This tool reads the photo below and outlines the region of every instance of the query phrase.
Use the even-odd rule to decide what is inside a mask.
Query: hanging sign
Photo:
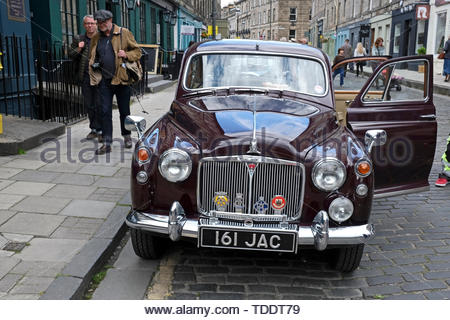
[[[430,11],[430,5],[416,5],[416,20],[427,20],[429,19]]]

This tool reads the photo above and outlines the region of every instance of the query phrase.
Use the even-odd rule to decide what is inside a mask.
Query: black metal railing
[[[68,57],[69,46],[59,43],[42,42],[38,40],[33,42],[28,37],[6,36],[0,35],[0,59],[3,69],[0,70],[0,113],[35,119],[58,122],[68,124],[76,122],[87,117],[87,111],[84,105],[81,87],[77,80],[78,71],[75,64]],[[132,86],[132,95],[144,95],[148,82],[146,64],[147,55],[143,55],[141,62],[143,69],[143,79]]]

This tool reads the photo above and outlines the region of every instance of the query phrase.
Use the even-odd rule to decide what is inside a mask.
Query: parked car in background
[[[432,99],[432,61],[430,56],[418,56],[384,60],[360,90],[335,91],[332,83],[330,62],[322,51],[305,45],[272,41],[222,40],[194,44],[185,53],[175,98],[169,112],[145,131],[145,119],[134,116],[127,117],[127,127],[138,131],[139,138],[132,162],[131,185],[132,209],[126,219],[135,253],[142,258],[156,258],[164,252],[166,240],[194,239],[201,251],[203,247],[301,254],[302,248],[315,248],[328,254],[335,268],[348,273],[359,266],[365,243],[375,235],[370,219],[373,198],[425,190],[428,186],[428,176],[433,160],[436,136],[435,110]],[[395,68],[410,62],[424,64],[427,71],[424,75],[424,94],[409,101],[388,99],[389,90],[374,85],[381,76],[385,84]]]

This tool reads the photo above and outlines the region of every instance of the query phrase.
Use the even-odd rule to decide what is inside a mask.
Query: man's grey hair
[[[82,22],[83,20],[83,24],[86,18],[90,18],[95,20],[93,16],[94,15],[85,15],[83,18]]]

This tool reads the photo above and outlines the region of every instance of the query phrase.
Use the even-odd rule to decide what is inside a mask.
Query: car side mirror
[[[140,139],[146,127],[146,121],[143,117],[137,116],[127,116],[124,123],[126,130],[133,131],[137,131],[138,135],[139,140]]]
[[[387,139],[387,135],[385,130],[367,130],[365,134],[365,142],[366,150],[369,154],[370,153],[373,147],[376,146],[381,146],[385,144],[386,144]]]

